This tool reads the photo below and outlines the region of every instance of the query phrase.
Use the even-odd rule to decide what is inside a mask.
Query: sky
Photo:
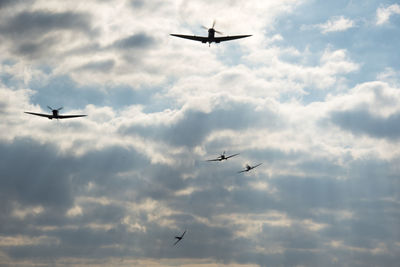
[[[347,1],[287,0],[275,1],[99,0],[77,1],[31,0],[24,1],[0,0],[0,266],[244,266],[398,266],[400,254],[400,5],[397,1],[357,0]],[[227,35],[252,34],[250,38],[210,45],[173,37],[168,34],[207,35],[202,26],[210,27],[216,20],[215,29]],[[60,114],[88,114],[83,118],[57,121],[25,114],[24,111],[48,113],[47,106],[62,108]],[[228,154],[241,153],[225,162],[206,162],[224,152]],[[237,174],[247,164],[258,164],[262,165],[248,173]],[[184,240],[173,247],[174,237],[185,231]]]

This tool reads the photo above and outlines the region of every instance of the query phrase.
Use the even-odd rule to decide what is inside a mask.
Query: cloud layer
[[[0,1],[0,159],[0,265],[11,266],[45,265],[120,266],[398,266],[400,251],[399,212],[400,198],[400,127],[400,81],[398,61],[398,33],[395,3],[384,6],[377,0],[361,5],[288,0],[280,1],[88,1],[84,2],[34,1]],[[251,38],[210,46],[170,37],[169,33],[205,35],[200,25],[210,25],[216,18],[216,28],[227,35],[254,34]],[[22,111],[47,112],[46,106],[63,107],[62,114],[89,114],[86,118],[55,121],[29,115]],[[241,154],[224,162],[206,162],[224,152]],[[260,167],[244,174],[237,173],[244,165],[262,163]],[[182,233],[185,228],[188,232],[178,246],[173,246],[174,236]]]

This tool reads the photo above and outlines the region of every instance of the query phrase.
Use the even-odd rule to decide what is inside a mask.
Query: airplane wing
[[[248,171],[247,169],[246,169],[238,172],[237,173],[249,172]]]
[[[258,164],[254,166],[252,166],[252,170],[253,169],[263,164],[261,163]]]
[[[47,114],[36,113],[30,112],[23,112],[25,113],[33,115],[40,116],[48,118],[53,118],[53,115]]]
[[[220,158],[215,158],[217,159],[211,159],[206,161],[221,161]]]
[[[69,118],[84,117],[88,115],[59,115],[59,116],[55,118],[60,119],[65,119]]]
[[[239,155],[241,153],[236,153],[238,154],[229,155],[231,156],[226,157],[226,159],[228,159],[235,156]]]
[[[209,37],[193,36],[189,35],[173,34],[169,34],[172,36],[178,37],[191,40],[198,41],[205,43],[210,40],[207,38]]]
[[[235,36],[230,36],[218,37],[214,37],[215,42],[220,42],[233,40],[237,39],[244,38],[252,36],[253,35],[237,35]]]
[[[186,229],[181,236],[182,239],[185,234],[186,232]]]

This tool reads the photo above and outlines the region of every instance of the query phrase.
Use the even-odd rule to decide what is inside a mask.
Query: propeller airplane
[[[244,170],[237,172],[239,173],[248,172],[253,169],[261,165],[263,163],[259,163],[259,164],[252,166],[248,165],[248,164],[246,165]]]
[[[174,246],[183,239],[184,234],[185,236],[186,231],[186,229],[181,236],[174,236],[176,237],[174,238],[178,240],[172,245]]]
[[[220,156],[214,159],[206,160],[209,161],[219,161],[228,160],[228,159],[238,155],[241,153],[234,154],[229,156],[225,156],[225,150]]]
[[[209,43],[209,47],[212,42],[219,43],[224,41],[228,41],[253,36],[251,35],[241,35],[229,36],[215,37],[215,33],[222,34],[224,34],[221,32],[214,29],[216,21],[214,20],[212,27],[210,28],[203,26],[201,27],[208,30],[208,37],[202,36],[175,34],[169,34],[172,36],[197,41],[199,41],[203,43]]]
[[[59,109],[54,109],[49,106],[47,106],[52,112],[52,114],[46,114],[30,112],[23,112],[25,113],[38,116],[45,117],[51,120],[54,119],[65,119],[69,118],[84,117],[88,115],[59,115],[59,111],[64,108],[63,107],[57,108]]]

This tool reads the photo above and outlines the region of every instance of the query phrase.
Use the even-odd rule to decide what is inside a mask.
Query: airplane
[[[236,39],[244,38],[252,36],[253,35],[239,35],[231,36],[215,37],[215,33],[222,34],[224,34],[214,29],[214,27],[216,22],[215,19],[211,28],[208,28],[204,26],[202,26],[203,28],[208,30],[208,36],[206,37],[202,36],[175,34],[169,34],[172,36],[183,38],[196,41],[199,41],[203,43],[209,43],[209,47],[212,42],[219,43],[224,41],[228,41]]]
[[[23,112],[25,113],[38,116],[46,117],[51,120],[54,119],[65,119],[70,118],[83,117],[88,115],[59,115],[59,111],[64,108],[63,107],[57,108],[59,109],[54,109],[49,106],[46,106],[53,112],[51,113],[53,114],[32,113],[34,112]]]
[[[234,154],[229,156],[225,156],[225,150],[220,156],[214,159],[206,160],[209,161],[220,161],[227,160],[232,157],[239,155],[241,153]]]
[[[260,163],[254,166],[251,166],[247,164],[246,165],[244,170],[237,172],[239,173],[248,172],[253,169],[261,165],[263,163]]]
[[[176,237],[174,238],[178,240],[172,245],[174,246],[183,239],[184,234],[185,236],[186,231],[186,229],[181,236],[174,236]]]

